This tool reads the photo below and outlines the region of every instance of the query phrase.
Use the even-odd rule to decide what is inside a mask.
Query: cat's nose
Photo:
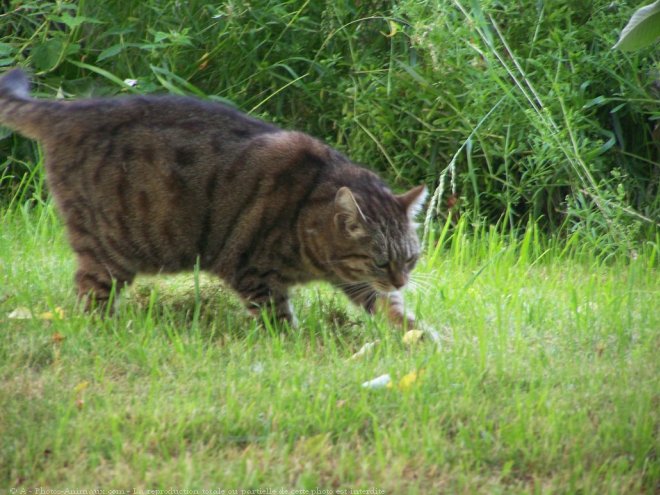
[[[405,275],[401,273],[392,273],[390,279],[392,280],[390,280],[393,286],[398,290],[402,288],[406,284],[407,280]]]

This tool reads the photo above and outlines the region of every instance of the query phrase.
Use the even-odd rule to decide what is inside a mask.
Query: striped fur
[[[114,283],[119,290],[139,273],[190,271],[198,258],[202,269],[220,276],[242,297],[253,314],[272,306],[278,318],[294,322],[287,293],[291,286],[313,280],[327,280],[343,290],[352,301],[372,312],[384,306],[394,322],[412,324],[412,318],[404,314],[401,293],[420,251],[413,218],[426,193],[422,186],[396,197],[374,173],[356,165],[330,147],[303,133],[285,131],[217,103],[173,96],[59,101],[30,99],[27,79],[21,71],[13,70],[0,79],[0,123],[41,142],[45,150],[47,182],[68,230],[68,238],[79,262],[76,277],[79,295],[103,304],[108,298]]]

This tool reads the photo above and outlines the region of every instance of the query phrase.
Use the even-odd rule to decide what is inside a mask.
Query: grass
[[[393,186],[402,190],[422,182],[437,192],[438,217],[450,202],[479,222],[506,222],[514,229],[522,229],[531,220],[550,232],[583,230],[583,241],[609,252],[656,235],[660,213],[658,136],[660,132],[660,101],[657,84],[660,52],[654,47],[632,52],[612,50],[620,31],[640,4],[638,0],[576,2],[428,0],[325,2],[302,0],[260,0],[214,3],[207,0],[86,1],[44,0],[10,0],[0,23],[0,67],[24,66],[34,74],[36,94],[43,97],[75,97],[164,92],[196,95],[233,102],[240,108],[290,129],[302,130],[323,139],[385,176]],[[0,183],[16,187],[25,171],[24,163],[36,162],[34,147],[0,129]],[[0,203],[13,196],[0,190]]]
[[[401,332],[359,313],[325,285],[297,289],[294,301],[302,325],[298,331],[259,326],[244,314],[237,299],[208,277],[193,274],[139,279],[122,300],[118,315],[104,320],[75,310],[72,256],[51,203],[3,209],[0,247],[0,486],[18,488],[195,489],[284,489],[311,494],[313,489],[375,489],[390,493],[654,493],[660,481],[658,457],[660,324],[657,244],[648,243],[630,256],[598,260],[580,243],[546,241],[532,225],[519,240],[494,228],[477,228],[471,233],[462,219],[456,229],[435,233],[407,298],[418,317],[441,332],[441,348],[426,341],[410,348],[402,343]],[[388,372],[396,385],[389,389],[367,390],[360,384]],[[349,359],[365,343],[380,340],[373,354],[358,360]],[[411,387],[399,388],[399,380],[414,370],[420,374]],[[10,315],[19,306],[30,310],[35,318],[13,319]],[[49,310],[55,318],[42,319]]]
[[[659,245],[657,49],[625,53],[610,50],[638,2],[469,2],[458,0],[327,2],[264,0],[211,4],[205,0],[124,2],[10,0],[0,23],[0,67],[28,66],[35,76],[35,93],[42,98],[165,92],[191,94],[227,101],[283,126],[311,132],[382,174],[397,189],[423,182],[436,192],[425,220],[426,252],[406,299],[421,321],[440,332],[442,344],[404,345],[401,332],[358,312],[326,285],[299,288],[293,299],[302,327],[294,331],[256,323],[244,314],[238,299],[205,274],[142,278],[122,297],[117,315],[105,319],[78,312],[73,287],[74,260],[44,187],[39,147],[0,128],[0,488],[119,489],[214,489],[218,494],[260,489],[312,495],[313,490],[370,490],[374,493],[656,493],[659,485],[660,381]],[[387,373],[394,387],[369,391],[360,384]],[[354,352],[377,340],[373,354],[352,361]]]

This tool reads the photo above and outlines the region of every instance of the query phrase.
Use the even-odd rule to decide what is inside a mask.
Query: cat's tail
[[[41,102],[30,97],[30,86],[29,79],[25,72],[20,69],[13,69],[3,75],[0,79],[0,125],[6,126],[30,138],[37,139],[41,137],[42,131],[43,106],[47,102]]]
[[[29,78],[23,70],[19,69],[12,69],[0,78],[0,93],[4,98],[6,93],[10,97],[15,97],[23,99],[29,99],[29,93],[30,87]]]

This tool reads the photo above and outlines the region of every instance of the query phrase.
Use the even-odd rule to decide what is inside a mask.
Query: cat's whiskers
[[[421,279],[416,278],[418,277],[411,277],[408,282],[408,285],[413,286],[419,288],[429,289],[433,287],[433,281],[429,280]]]
[[[369,284],[363,283],[357,284],[349,284],[337,285],[342,289],[346,295],[352,299],[364,301],[365,304],[370,304],[381,293]]]
[[[357,284],[355,283],[341,283],[336,286],[343,290],[346,294],[351,295],[360,295],[369,291],[374,291],[370,284],[362,283]]]
[[[432,290],[432,286],[429,284],[423,284],[417,281],[409,281],[408,286],[407,286],[410,291],[415,292],[428,292]]]
[[[437,275],[433,273],[427,273],[415,272],[413,275],[414,278],[419,279],[424,279],[434,281],[438,279]]]
[[[366,305],[373,305],[375,302],[378,296],[378,293],[374,291],[371,291],[367,296],[366,301]]]

